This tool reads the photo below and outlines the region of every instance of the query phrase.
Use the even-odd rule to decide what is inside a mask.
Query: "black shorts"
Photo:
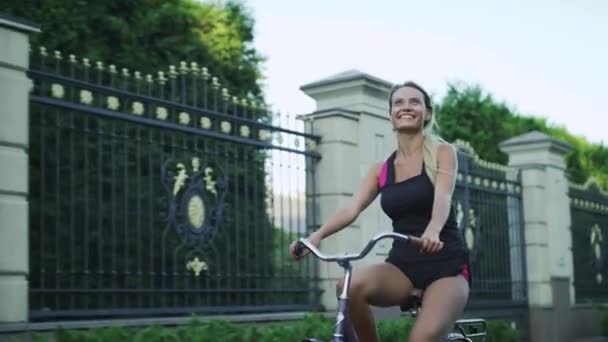
[[[469,263],[467,257],[460,256],[449,259],[415,262],[404,262],[396,258],[387,257],[386,262],[395,266],[401,270],[404,274],[413,284],[416,289],[424,290],[435,281],[442,278],[462,275],[469,283],[469,287],[472,283],[472,277]]]

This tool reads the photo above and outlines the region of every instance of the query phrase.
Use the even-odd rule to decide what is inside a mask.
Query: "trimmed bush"
[[[254,325],[250,324],[236,324],[219,320],[203,323],[194,317],[187,325],[175,327],[167,327],[151,326],[144,328],[132,328],[114,327],[83,330],[70,330],[58,329],[55,333],[55,339],[59,342],[100,342],[104,341],[169,342],[191,341],[195,342],[212,341],[235,342],[273,342],[296,341],[306,337],[313,337],[326,341],[330,341],[333,331],[333,319],[326,318],[318,314],[307,315],[303,320],[278,323]],[[378,322],[378,331],[382,342],[405,341],[414,322],[410,319],[393,319]],[[503,321],[488,321],[488,341],[497,342],[514,342],[518,340],[518,332],[507,323]]]

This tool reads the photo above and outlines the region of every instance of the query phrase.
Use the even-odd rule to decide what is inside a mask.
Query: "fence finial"
[[[169,68],[169,77],[172,78],[177,78],[175,77],[179,74],[176,71],[176,67],[174,65],[170,65]]]
[[[195,62],[191,62],[190,67],[192,74],[196,76],[199,74],[198,64]]]
[[[180,73],[183,75],[187,74],[189,70],[185,61],[181,61],[180,64]]]
[[[164,72],[162,71],[158,71],[158,80],[161,85],[162,85],[163,83],[164,85],[167,80],[165,77]]]
[[[212,87],[216,89],[216,90],[220,88],[220,84],[217,77],[212,77]]]

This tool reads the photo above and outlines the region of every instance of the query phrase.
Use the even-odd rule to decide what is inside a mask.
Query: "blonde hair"
[[[393,86],[389,94],[389,115],[391,114],[392,108],[392,98],[395,92],[400,88],[409,87],[419,90],[424,95],[424,103],[427,109],[431,114],[431,119],[424,121],[423,134],[423,159],[425,167],[425,170],[432,183],[435,184],[436,176],[438,172],[447,173],[447,172],[438,168],[437,163],[437,152],[440,145],[444,143],[447,143],[437,132],[439,128],[433,108],[430,97],[424,89],[416,83],[411,81],[410,81]]]

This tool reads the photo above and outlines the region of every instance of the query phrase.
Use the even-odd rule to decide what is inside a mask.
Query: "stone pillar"
[[[509,166],[521,169],[527,267],[528,297],[530,309],[530,333],[531,341],[570,341],[567,331],[567,321],[569,305],[573,296],[573,262],[571,249],[570,208],[568,193],[568,183],[565,172],[566,164],[563,156],[571,150],[569,145],[542,133],[534,131],[505,141],[499,145],[501,150],[509,155]],[[564,298],[568,298],[568,305],[564,305]]]
[[[304,121],[307,133],[319,134],[322,138],[317,150],[322,156],[316,167],[315,182],[316,222],[320,225],[327,221],[337,210],[350,204],[354,196],[359,190],[363,180],[373,164],[380,162],[387,157],[396,147],[396,142],[388,114],[388,94],[392,85],[388,82],[355,70],[351,70],[325,79],[302,86],[301,90],[316,101],[316,111],[301,117]],[[364,213],[350,226],[323,241],[320,247],[325,253],[343,253],[359,251],[371,236],[379,232],[393,230],[390,221],[380,209],[377,198]],[[335,282],[343,276],[342,270],[337,265],[322,263],[319,266],[321,285],[323,290],[322,303],[328,310],[336,309]],[[383,260],[390,246],[391,241],[385,240],[374,249],[365,260],[354,264],[355,268],[363,264]]]
[[[32,81],[25,75],[29,65],[30,46],[29,41],[29,34],[39,32],[38,28],[17,19],[0,16],[0,104],[0,169],[0,323],[15,322],[24,322],[28,320],[28,314],[29,232],[28,218],[29,214],[27,197],[28,193],[28,153],[29,113],[29,93],[32,87]]]

